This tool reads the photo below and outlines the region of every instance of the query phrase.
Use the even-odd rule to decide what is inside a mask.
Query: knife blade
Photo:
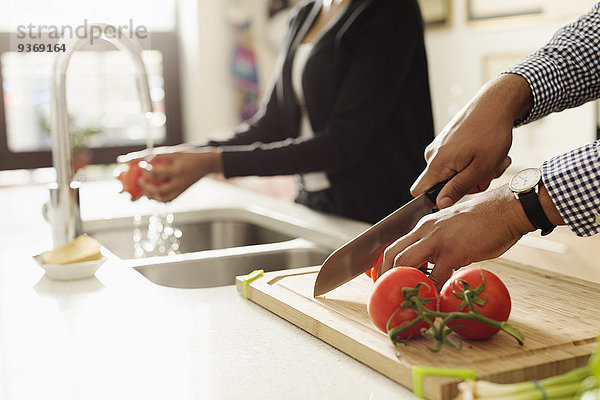
[[[443,187],[449,180],[437,184],[422,194],[413,199],[330,254],[322,265],[315,282],[314,289],[314,297],[322,295],[338,287],[371,268],[383,250],[397,239],[410,232],[422,217],[433,212],[436,198]]]

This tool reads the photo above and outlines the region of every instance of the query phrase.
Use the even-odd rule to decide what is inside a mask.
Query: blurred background
[[[226,135],[230,128],[253,115],[263,94],[269,89],[279,46],[285,33],[290,11],[296,2],[291,0],[138,0],[97,2],[65,0],[0,0],[0,70],[2,102],[0,106],[0,186],[52,180],[51,155],[49,151],[50,80],[54,56],[52,52],[19,51],[18,44],[34,44],[38,27],[44,26],[38,41],[55,43],[54,27],[75,27],[94,22],[146,29],[148,34],[140,40],[149,77],[154,113],[151,133],[156,145],[166,145]],[[487,80],[547,42],[558,28],[587,11],[595,2],[588,0],[559,1],[555,0],[420,0],[424,19],[435,127],[437,133]],[[67,97],[74,151],[81,154],[84,180],[109,177],[116,155],[145,147],[146,130],[138,99],[133,65],[124,53],[116,51],[112,45],[103,42],[86,46],[73,57],[68,73]],[[599,134],[599,106],[596,102],[546,118],[516,130],[512,151],[513,169],[535,165],[550,157],[596,139]],[[238,184],[282,197],[293,197],[294,184],[288,177],[237,179]],[[27,40],[18,37],[25,29],[28,34]]]

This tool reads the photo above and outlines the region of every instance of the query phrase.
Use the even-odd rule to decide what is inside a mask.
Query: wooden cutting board
[[[412,389],[412,369],[414,365],[474,369],[478,379],[507,383],[543,378],[562,373],[584,364],[596,349],[596,337],[600,330],[600,285],[504,260],[495,260],[480,264],[498,275],[508,287],[512,300],[512,310],[509,322],[525,335],[525,344],[521,346],[511,337],[501,332],[490,339],[482,341],[466,341],[453,334],[453,341],[463,343],[460,350],[445,348],[436,354],[427,349],[431,343],[423,338],[410,340],[398,358],[387,336],[376,328],[369,318],[366,305],[373,282],[364,274],[319,298],[312,298],[313,288],[319,267],[308,267],[267,273],[250,283],[247,289],[248,298],[253,301],[365,364],[407,388]],[[450,378],[426,377],[424,383],[424,392],[427,399],[442,400],[455,398],[457,392],[456,385],[460,380]],[[242,277],[237,277],[236,282],[238,292],[243,293]]]

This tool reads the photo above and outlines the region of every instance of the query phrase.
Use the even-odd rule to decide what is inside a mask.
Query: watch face
[[[528,191],[534,188],[539,182],[541,177],[541,173],[539,169],[535,168],[529,168],[519,172],[515,175],[514,175],[509,184],[509,188],[514,192],[518,193]]]

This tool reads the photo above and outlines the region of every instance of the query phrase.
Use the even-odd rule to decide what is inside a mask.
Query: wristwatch
[[[534,227],[541,230],[541,235],[547,235],[552,232],[555,227],[548,219],[540,203],[538,195],[539,185],[542,179],[542,175],[540,169],[536,168],[527,168],[515,174],[511,179],[508,186],[515,196],[521,203],[527,217]]]

